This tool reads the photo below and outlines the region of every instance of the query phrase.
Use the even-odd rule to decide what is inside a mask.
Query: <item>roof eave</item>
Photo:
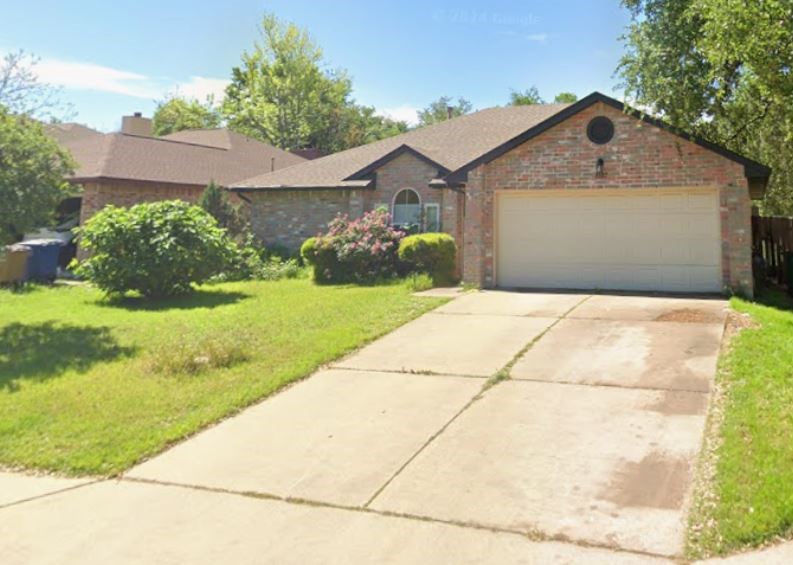
[[[186,186],[205,187],[210,181],[203,183],[180,181],[148,179],[130,177],[101,175],[89,175],[87,176],[74,176],[65,178],[67,181],[73,183],[100,182],[106,182],[104,181],[114,182],[118,181],[140,183],[155,184],[162,185],[160,184]],[[216,183],[221,186],[223,183]]]
[[[345,190],[366,189],[374,187],[374,179],[366,179],[358,181],[346,181],[338,184],[318,185],[280,185],[258,186],[231,186],[227,189],[232,192],[241,193],[268,191],[310,190]]]

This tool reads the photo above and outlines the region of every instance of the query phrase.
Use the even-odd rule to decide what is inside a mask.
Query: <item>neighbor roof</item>
[[[48,134],[62,145],[75,142],[90,137],[101,136],[103,133],[81,124],[75,123],[55,123],[53,124],[44,124],[44,129]]]
[[[185,131],[163,137],[149,137],[118,133],[99,135],[64,144],[72,153],[79,166],[71,180],[79,182],[102,178],[196,185],[205,185],[212,180],[224,186],[264,172],[302,163],[306,159],[225,129]]]
[[[467,180],[467,172],[482,163],[490,161],[597,102],[602,102],[654,125],[660,127],[743,165],[747,177],[765,182],[770,174],[768,167],[705,140],[673,129],[664,123],[626,107],[621,102],[596,92],[572,104],[545,104],[491,108],[418,129],[390,138],[307,162],[288,169],[265,174],[232,184],[232,190],[243,191],[289,188],[358,188],[367,176],[386,162],[404,152],[409,152],[438,168],[439,178],[430,185],[457,185]]]
[[[492,108],[469,114],[382,140],[306,162],[294,167],[258,176],[231,185],[234,190],[287,187],[326,188],[360,186],[363,176],[370,171],[372,165],[383,162],[407,149],[439,167],[441,174],[457,168],[564,109],[568,104],[548,104]]]

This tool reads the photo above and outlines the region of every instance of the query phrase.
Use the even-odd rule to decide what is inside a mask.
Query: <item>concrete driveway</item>
[[[654,563],[680,556],[692,471],[699,447],[726,313],[723,300],[571,294],[489,292],[467,293],[283,392],[136,467],[116,481],[25,487],[32,497],[9,497],[0,475],[0,549],[6,563],[260,562],[297,563]]]

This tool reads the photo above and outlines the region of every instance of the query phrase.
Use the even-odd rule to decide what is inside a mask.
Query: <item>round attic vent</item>
[[[587,136],[589,140],[597,144],[604,144],[609,142],[613,138],[614,132],[614,124],[610,119],[604,116],[599,116],[592,119],[587,126]]]

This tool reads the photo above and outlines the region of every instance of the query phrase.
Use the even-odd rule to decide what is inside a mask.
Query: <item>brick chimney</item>
[[[152,119],[142,117],[141,112],[135,112],[132,116],[122,116],[122,123],[121,132],[126,134],[149,137],[152,136]]]

